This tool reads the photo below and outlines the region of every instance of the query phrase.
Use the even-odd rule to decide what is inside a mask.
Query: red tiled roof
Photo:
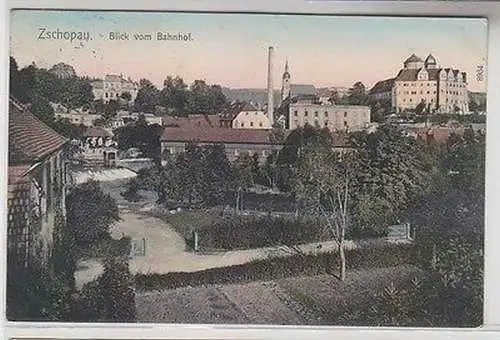
[[[9,104],[9,160],[26,163],[40,160],[59,149],[70,140],[63,137],[40,120],[14,99],[10,97]]]
[[[185,128],[197,126],[198,127],[213,127],[218,126],[218,117],[215,115],[192,114],[187,117],[178,117],[166,116],[162,117],[162,125],[168,127],[183,127]]]
[[[30,169],[31,165],[16,165],[12,166],[9,166],[8,169],[8,185],[15,184],[20,181],[21,181],[28,171]]]
[[[87,137],[112,137],[112,134],[106,130],[100,127],[88,127],[85,131],[84,136]]]
[[[173,141],[180,142],[195,141],[203,143],[230,143],[253,144],[271,144],[270,135],[269,130],[257,129],[243,129],[221,128],[216,127],[203,129],[190,127],[185,128],[179,127],[166,127],[161,137],[161,141]]]

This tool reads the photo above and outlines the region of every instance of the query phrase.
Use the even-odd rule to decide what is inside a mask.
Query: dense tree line
[[[139,85],[139,89],[135,103],[135,109],[140,112],[155,113],[157,106],[164,107],[170,115],[183,116],[189,114],[215,114],[220,112],[227,107],[228,102],[222,91],[221,86],[215,84],[209,85],[203,80],[195,80],[189,87],[180,76],[173,77],[169,75],[164,81],[162,90],[156,88],[152,82],[146,79],[141,79]]]

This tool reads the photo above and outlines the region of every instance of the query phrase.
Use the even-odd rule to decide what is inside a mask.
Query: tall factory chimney
[[[273,47],[269,47],[268,52],[268,67],[267,90],[268,99],[267,104],[267,116],[271,124],[271,127],[274,123],[274,105],[273,101],[274,97],[273,82],[273,55],[274,49]]]

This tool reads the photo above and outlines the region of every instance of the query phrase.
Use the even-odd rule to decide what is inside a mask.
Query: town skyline
[[[198,78],[229,88],[266,88],[267,46],[276,48],[273,69],[274,89],[279,90],[286,59],[289,64],[293,84],[312,84],[317,87],[342,86],[348,87],[360,80],[369,89],[378,81],[394,77],[401,68],[404,60],[414,53],[424,59],[430,53],[436,58],[439,66],[455,68],[467,73],[470,91],[486,92],[486,80],[478,81],[474,75],[478,65],[486,69],[486,21],[481,19],[446,19],[269,15],[260,14],[246,15],[246,23],[241,22],[239,14],[144,13],[102,12],[14,11],[12,16],[11,53],[21,68],[35,62],[39,67],[48,68],[60,62],[73,66],[78,75],[100,78],[107,74],[121,74],[137,81],[142,78],[148,79],[161,88],[164,80],[169,75],[182,77],[188,85]],[[88,32],[88,39],[70,41],[62,39],[40,39],[41,28],[47,30]],[[193,41],[156,41],[156,32],[191,34]],[[132,32],[151,32],[153,41],[133,41]],[[128,33],[129,40],[109,40],[109,32]],[[384,43],[388,48],[379,48]]]

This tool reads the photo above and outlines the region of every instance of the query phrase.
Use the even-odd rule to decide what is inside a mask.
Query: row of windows
[[[319,117],[319,112],[317,111],[315,111],[314,114],[315,117]],[[327,117],[329,116],[329,112],[327,111],[325,111],[324,114],[325,117]],[[294,112],[294,116],[298,117],[298,112],[296,109]],[[304,116],[308,117],[308,111],[306,111],[308,110],[304,111]],[[347,117],[348,112],[344,112],[344,117]]]
[[[182,152],[186,149],[178,148],[177,148],[171,147],[173,148],[166,149],[165,152],[166,155],[174,155],[177,153]],[[239,149],[234,149],[233,152],[234,156],[238,156],[241,154],[242,154],[246,153],[250,155],[257,154],[257,152],[250,150],[246,150],[242,151]],[[265,157],[268,155],[268,150],[262,150],[261,154]]]
[[[405,87],[409,86],[416,87],[417,85],[418,84],[414,82],[412,83],[403,83],[404,88]],[[427,87],[433,86],[435,87],[437,86],[436,83],[427,83]],[[422,87],[425,85],[422,83],[420,83],[420,86]]]
[[[244,154],[248,154],[250,156],[254,156],[252,155],[257,154],[257,152],[254,152],[250,150],[248,150],[240,152],[240,150],[238,149],[234,149],[234,156],[238,157],[239,156]],[[267,157],[268,153],[268,151],[266,150],[262,150],[261,154],[263,157]]]
[[[446,92],[446,94],[457,95],[464,95],[464,93],[457,91],[445,91],[444,89],[440,89],[443,94]],[[417,95],[418,91],[404,91],[404,94],[407,95]],[[420,91],[421,96],[422,95],[426,93],[427,94],[431,94],[431,92],[429,91]],[[438,92],[434,91],[433,92],[432,94],[436,94]],[[398,94],[401,94],[401,91],[398,91]]]
[[[249,124],[250,127],[254,127],[254,123],[252,120]],[[240,127],[243,127],[241,128],[245,127],[245,123],[243,122],[241,122],[240,125]],[[261,127],[263,127],[263,123],[261,122],[259,122],[258,126]],[[237,123],[236,124],[237,126]]]
[[[464,93],[463,92],[455,91],[448,91],[447,89],[446,94],[457,95],[464,95]],[[440,91],[443,93],[446,91],[443,89]]]
[[[404,94],[408,95],[409,94],[416,95],[417,93],[417,91],[404,91]],[[425,91],[420,91],[420,93],[421,95],[425,93]],[[431,91],[426,91],[427,94],[431,94]],[[401,91],[398,91],[398,94],[401,94]],[[436,94],[436,91],[433,91],[433,94]]]
[[[465,88],[466,86],[466,84],[461,83],[457,84],[455,83],[451,83],[447,85],[450,87],[456,87]],[[416,82],[411,82],[413,83],[403,83],[403,86],[406,87],[410,86],[414,87],[418,86]],[[431,86],[436,87],[437,85],[437,83],[433,82],[435,83],[427,83],[426,86],[429,87]],[[424,83],[420,83],[420,87],[424,87]]]
[[[320,127],[320,124],[318,120],[314,120],[313,126],[314,125],[316,127]],[[325,121],[324,123],[324,127],[329,127],[327,126],[331,125],[329,121]],[[295,127],[300,126],[299,122],[298,120],[294,120]],[[344,121],[343,123],[344,127],[348,127],[348,125],[347,121]],[[311,125],[307,120],[304,123],[304,125],[308,124]]]
[[[259,111],[255,111],[255,115],[258,115],[260,112]],[[245,115],[248,116],[249,114],[248,110],[246,113],[245,111]]]

